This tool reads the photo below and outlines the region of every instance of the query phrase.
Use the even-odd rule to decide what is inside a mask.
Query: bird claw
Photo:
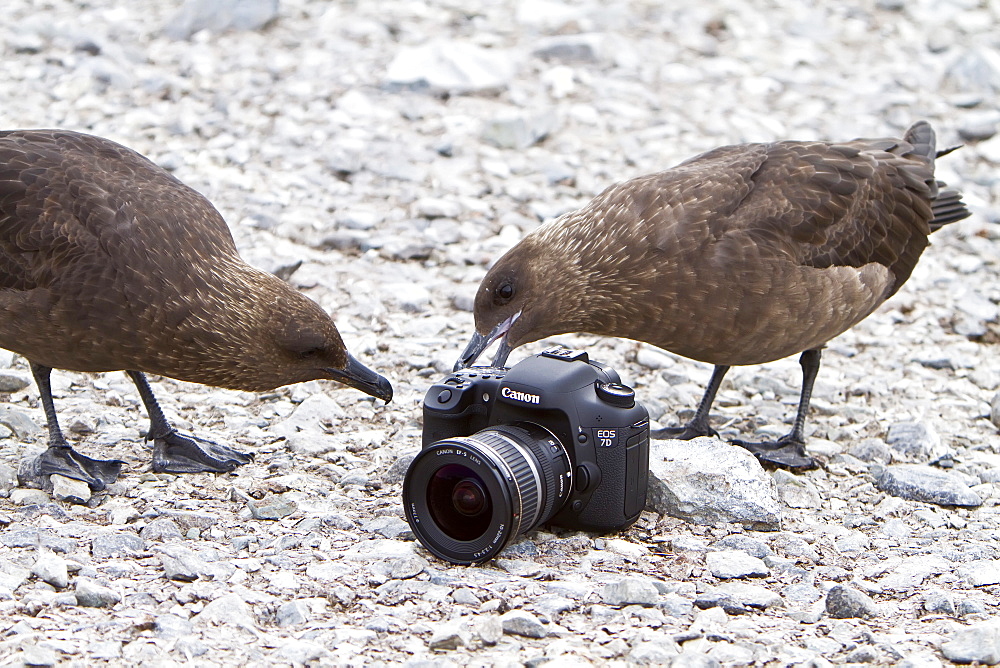
[[[86,482],[93,492],[103,491],[106,487],[116,481],[125,462],[121,460],[101,460],[91,458],[79,453],[67,446],[52,446],[36,457],[21,464],[18,473],[18,482],[23,486],[44,489],[51,489],[50,475],[61,475],[65,477]]]
[[[817,462],[805,453],[804,441],[786,436],[775,441],[755,442],[736,440],[731,442],[748,450],[764,465],[769,465],[798,472],[818,468]]]
[[[157,473],[196,473],[203,472],[226,473],[253,461],[253,456],[207,440],[187,436],[171,431],[167,436],[154,438],[152,466],[152,470]]]

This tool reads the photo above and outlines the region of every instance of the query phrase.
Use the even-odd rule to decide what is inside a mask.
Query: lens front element
[[[445,534],[457,541],[467,541],[483,534],[488,527],[492,508],[490,497],[480,476],[468,467],[457,464],[446,464],[434,473],[427,488],[427,503],[433,519]]]

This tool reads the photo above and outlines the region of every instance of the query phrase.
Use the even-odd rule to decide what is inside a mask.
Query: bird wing
[[[186,255],[236,255],[235,243],[222,217],[205,198],[144,157],[109,140],[71,132],[46,130],[0,132],[0,289],[21,290],[53,286],[56,281],[68,286],[85,279],[106,286],[112,284],[94,276],[127,269],[141,255],[142,265],[148,267],[182,263]]]
[[[913,146],[900,140],[880,139],[831,144],[820,142],[785,142],[724,146],[686,161],[675,168],[625,183],[605,195],[612,201],[627,202],[617,217],[625,225],[639,226],[653,252],[712,246],[716,253],[700,255],[720,265],[739,261],[751,252],[762,260],[779,260],[814,268],[846,267],[861,268],[874,262],[887,268],[893,276],[885,297],[895,292],[908,276],[927,243],[932,200],[937,193],[931,161],[913,151]]]

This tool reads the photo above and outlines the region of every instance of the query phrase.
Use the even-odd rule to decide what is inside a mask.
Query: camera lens
[[[412,460],[403,483],[403,500],[408,522],[421,542],[435,555],[454,563],[479,563],[494,557],[515,537],[545,522],[561,508],[572,487],[570,460],[561,442],[547,430],[535,424],[522,422],[487,428],[473,435],[444,439],[426,447]]]

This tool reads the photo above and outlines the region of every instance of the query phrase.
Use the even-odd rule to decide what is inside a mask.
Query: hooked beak
[[[494,327],[488,335],[484,336],[475,331],[465,350],[455,365],[453,371],[457,371],[471,366],[486,349],[496,340],[502,338],[491,366],[496,367],[503,367],[512,349],[507,342],[507,334],[513,324],[520,315],[520,311]]]
[[[393,388],[388,380],[365,366],[348,353],[346,366],[342,369],[330,368],[325,369],[333,379],[341,383],[359,390],[367,394],[383,400],[387,403],[391,402],[393,395]]]

